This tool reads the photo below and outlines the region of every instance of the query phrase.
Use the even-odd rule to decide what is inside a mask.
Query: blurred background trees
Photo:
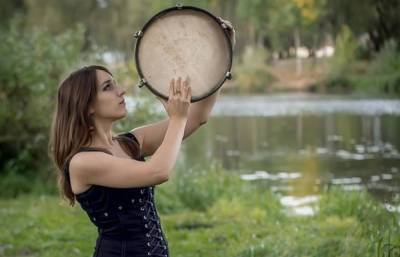
[[[213,13],[230,20],[234,23],[238,31],[238,54],[248,45],[263,45],[271,51],[287,51],[290,47],[303,46],[311,49],[325,45],[327,40],[334,40],[341,31],[343,26],[348,26],[357,38],[366,36],[371,52],[379,51],[388,40],[400,40],[400,33],[398,28],[400,22],[396,15],[400,10],[400,4],[395,0],[360,0],[356,1],[334,0],[291,0],[282,2],[278,0],[251,0],[247,1],[208,0],[204,1],[179,1],[185,5],[192,5],[208,9]],[[67,1],[33,0],[6,1],[2,0],[2,11],[1,22],[3,26],[18,13],[24,17],[24,28],[29,31],[35,27],[46,27],[50,33],[60,33],[80,22],[84,24],[85,30],[84,36],[85,42],[84,49],[88,49],[91,44],[108,50],[122,52],[127,59],[132,50],[133,34],[136,30],[140,29],[147,20],[158,11],[175,5],[178,1],[168,1],[154,0],[136,1],[120,0],[116,1],[104,0],[91,0],[83,2],[75,0]]]
[[[29,191],[32,186],[31,182],[37,179],[45,181],[53,178],[49,170],[47,151],[48,133],[51,121],[51,115],[54,109],[54,100],[56,96],[57,85],[61,75],[80,57],[83,41],[83,27],[76,25],[55,36],[44,29],[33,28],[29,33],[25,33],[23,27],[23,20],[18,18],[12,20],[8,27],[3,29],[0,34],[0,54],[1,58],[0,65],[0,169],[3,178],[0,183],[2,195],[14,195],[20,191]]]

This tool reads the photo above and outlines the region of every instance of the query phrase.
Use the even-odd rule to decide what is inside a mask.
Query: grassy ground
[[[394,245],[400,245],[399,214],[388,213],[381,203],[375,202],[366,192],[346,192],[336,189],[323,193],[317,207],[319,211],[315,217],[289,217],[285,215],[276,195],[245,182],[241,182],[237,177],[219,172],[212,171],[215,175],[200,172],[195,175],[177,176],[166,184],[157,188],[156,195],[157,205],[161,213],[162,224],[169,242],[172,257],[206,256],[269,257],[309,256],[378,257],[377,248],[390,241]],[[41,256],[45,257],[72,256],[91,256],[97,233],[95,229],[79,206],[73,208],[69,207],[56,196],[45,196],[25,195],[14,199],[0,199],[0,256]],[[199,201],[206,201],[209,205],[200,205]]]

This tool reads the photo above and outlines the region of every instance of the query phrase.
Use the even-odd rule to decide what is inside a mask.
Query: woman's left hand
[[[227,20],[225,20],[220,17],[218,17],[218,18],[222,24],[222,27],[226,29],[228,33],[232,43],[233,48],[234,47],[236,43],[235,34],[236,36],[234,28],[231,22]]]

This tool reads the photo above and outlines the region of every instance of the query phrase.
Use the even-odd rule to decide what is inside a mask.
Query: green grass
[[[206,256],[261,257],[294,257],[316,256],[349,257],[378,257],[377,248],[380,242],[386,243],[390,234],[390,243],[400,245],[399,214],[388,213],[381,203],[377,202],[366,192],[347,192],[337,189],[322,193],[320,201],[317,205],[319,213],[312,217],[294,217],[285,215],[277,196],[267,190],[240,180],[236,175],[221,171],[218,166],[212,165],[210,171],[197,172],[193,170],[186,171],[186,176],[180,172],[169,182],[156,189],[156,201],[160,212],[162,224],[169,243],[171,256],[176,257]],[[0,256],[41,256],[45,257],[72,256],[91,256],[97,234],[96,230],[79,206],[70,208],[56,196],[21,195],[17,198],[0,200]],[[209,201],[209,205],[204,204],[199,207],[188,201],[192,193],[196,201]],[[208,187],[210,192],[202,194]],[[186,185],[186,189],[181,188]]]

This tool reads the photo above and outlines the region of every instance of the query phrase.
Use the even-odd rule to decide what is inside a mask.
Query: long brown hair
[[[97,90],[97,83],[96,70],[101,70],[106,72],[112,76],[111,72],[103,66],[92,65],[84,67],[73,72],[59,85],[57,104],[53,119],[50,137],[49,151],[58,170],[58,185],[62,196],[68,200],[72,207],[75,202],[75,197],[72,191],[69,176],[66,171],[69,160],[83,146],[91,143],[90,127],[93,126],[93,121],[89,113],[89,107],[96,98]]]

